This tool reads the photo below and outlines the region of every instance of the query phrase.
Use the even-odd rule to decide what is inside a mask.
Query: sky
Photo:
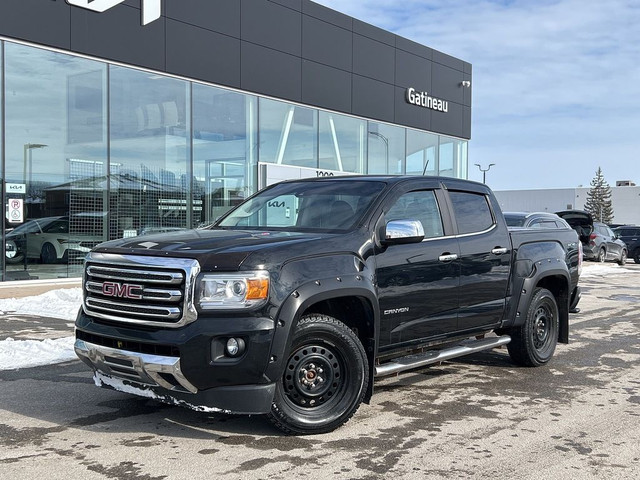
[[[588,186],[600,166],[607,182],[613,187],[618,180],[631,180],[640,185],[640,8],[639,0],[369,0],[313,0],[319,3],[472,64],[472,136],[469,146],[469,179],[483,181],[478,164],[484,169],[495,163],[486,174],[486,183],[495,190],[558,188]]]

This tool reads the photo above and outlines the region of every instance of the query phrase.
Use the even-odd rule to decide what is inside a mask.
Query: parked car
[[[84,257],[91,249],[102,240],[98,237],[83,235],[69,235],[69,217],[46,217],[30,220],[15,228],[6,235],[5,252],[6,262],[10,264],[17,264],[25,261],[25,253],[27,259],[39,259],[44,263],[54,263],[62,260],[66,261],[70,254]]]
[[[508,227],[542,228],[549,228],[553,229],[560,228],[571,228],[569,224],[555,213],[543,212],[532,212],[528,213],[524,212],[504,212],[504,216]]]
[[[628,251],[626,244],[622,240],[618,239],[610,227],[603,223],[593,221],[591,214],[585,211],[577,210],[569,210],[556,213],[567,222],[573,228],[577,231],[583,246],[584,254],[584,259],[602,262],[607,261],[615,261],[621,265],[625,265],[627,257]]]
[[[640,264],[640,226],[629,225],[625,225],[613,229],[614,234],[627,245],[628,256],[632,257],[636,264]]]
[[[518,228],[563,229],[569,229],[573,228],[563,219],[556,214],[548,212],[504,212],[505,220],[509,229]],[[577,307],[581,297],[581,292],[580,287],[576,285],[571,293],[570,302],[570,313],[577,313],[580,311]],[[582,242],[578,242],[578,254],[582,259],[583,253]],[[568,251],[574,252],[575,249],[568,248]]]

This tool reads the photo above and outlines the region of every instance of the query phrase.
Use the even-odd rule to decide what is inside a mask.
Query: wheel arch
[[[265,373],[271,381],[278,381],[284,371],[287,353],[291,345],[293,332],[300,319],[309,314],[324,314],[339,320],[356,333],[366,352],[369,365],[369,380],[364,402],[369,401],[373,392],[373,381],[374,361],[377,351],[377,335],[380,315],[373,284],[361,275],[349,277],[335,278],[311,282],[301,286],[291,293],[280,309],[276,319],[276,330],[270,355],[272,359]]]
[[[521,326],[524,322],[525,316],[533,297],[534,293],[537,288],[544,288],[550,291],[554,296],[558,307],[559,317],[559,324],[558,341],[561,343],[568,343],[569,329],[569,323],[570,279],[568,271],[561,269],[547,269],[549,270],[538,271],[536,275],[525,279],[518,304],[514,326]]]

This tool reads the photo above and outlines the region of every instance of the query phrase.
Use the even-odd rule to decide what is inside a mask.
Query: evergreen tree
[[[590,183],[591,187],[587,194],[587,199],[585,205],[585,210],[591,213],[595,221],[599,221],[605,223],[611,223],[614,217],[611,198],[611,188],[604,178],[601,168],[599,167],[595,176]]]

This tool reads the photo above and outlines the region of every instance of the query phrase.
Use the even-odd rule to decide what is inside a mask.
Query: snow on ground
[[[77,358],[73,349],[74,337],[70,336],[53,340],[16,340],[9,338],[0,342],[0,370],[8,370],[54,364],[72,360]],[[5,312],[59,318],[74,321],[81,302],[81,289],[76,287],[71,289],[59,289],[50,291],[41,295],[21,298],[0,299],[0,320]]]
[[[581,276],[580,277],[581,279],[592,278],[599,278],[614,275],[620,275],[635,274],[639,272],[638,270],[624,267],[614,263],[596,263],[584,262]]]
[[[73,349],[74,341],[74,336],[56,339],[34,340],[16,340],[9,338],[0,342],[0,370],[11,370],[59,363],[73,360],[77,358]]]
[[[71,288],[69,289],[62,289],[52,290],[41,295],[21,298],[0,299],[0,315],[6,312],[35,315],[46,317],[52,317],[74,321],[82,301],[82,292],[81,288]]]

